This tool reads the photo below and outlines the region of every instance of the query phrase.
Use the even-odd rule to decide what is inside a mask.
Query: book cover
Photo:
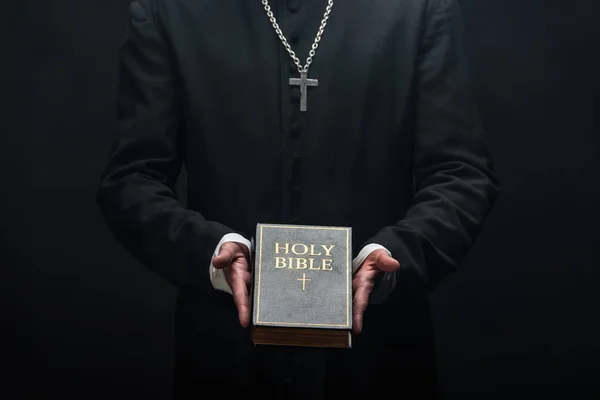
[[[258,224],[255,239],[255,250],[253,296],[253,323],[254,327],[311,328],[311,332],[322,330],[334,330],[349,331],[352,327],[352,279],[351,228],[340,227]]]

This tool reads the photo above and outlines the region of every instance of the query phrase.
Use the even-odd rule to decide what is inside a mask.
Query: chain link
[[[302,66],[300,61],[284,36],[269,5],[268,0],[261,0],[267,15],[275,30],[279,38],[295,64],[297,67],[299,72],[307,72],[309,67],[312,62],[314,57],[329,17],[333,4],[333,0],[329,0],[319,29],[315,38],[315,40],[311,47],[305,66]]]

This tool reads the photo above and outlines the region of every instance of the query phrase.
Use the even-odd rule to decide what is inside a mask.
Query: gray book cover
[[[352,328],[352,279],[351,228],[342,227],[258,224],[255,239],[255,253],[253,295],[253,325],[258,326],[298,327],[348,330]]]

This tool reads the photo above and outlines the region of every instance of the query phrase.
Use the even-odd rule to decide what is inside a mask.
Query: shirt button
[[[297,12],[300,7],[300,0],[288,0],[288,7],[291,12]]]
[[[294,61],[292,60],[290,60],[289,67],[292,72],[294,72],[298,73],[298,68]]]
[[[293,162],[292,166],[295,171],[297,171],[301,169],[303,161],[302,157],[298,155],[297,155],[293,157]]]
[[[302,191],[300,187],[301,186],[293,186],[291,189],[291,196],[293,201],[299,201],[302,195]]]
[[[296,122],[295,122],[291,124],[290,128],[290,132],[293,137],[297,137],[300,133],[300,124]]]
[[[294,101],[296,101],[300,99],[301,95],[301,90],[298,88],[296,88],[291,91],[291,96]]]

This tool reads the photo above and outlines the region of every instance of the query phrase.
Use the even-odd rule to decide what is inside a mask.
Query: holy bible
[[[305,346],[311,347],[351,348],[352,310],[352,273],[351,228],[339,227],[258,224],[254,244],[254,260],[252,294],[252,327],[251,332],[253,343],[261,345]]]

